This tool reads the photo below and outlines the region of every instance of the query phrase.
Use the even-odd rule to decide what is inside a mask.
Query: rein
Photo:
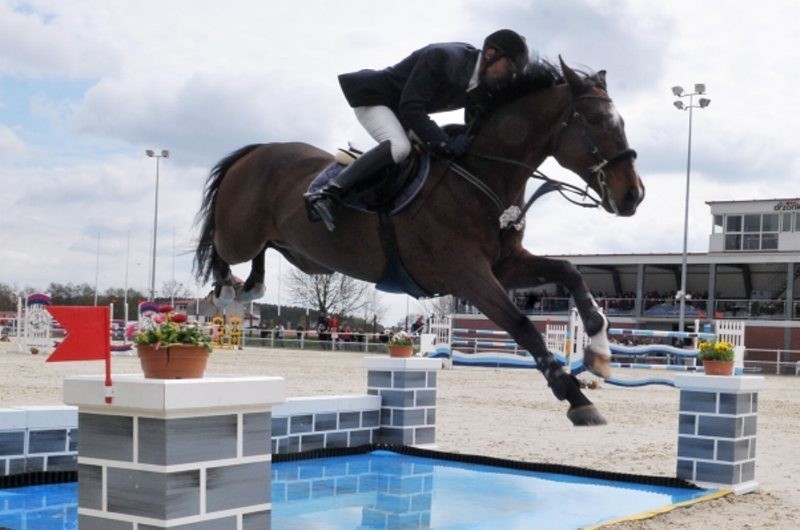
[[[520,231],[524,226],[525,215],[537,199],[550,192],[557,191],[566,200],[575,205],[587,208],[597,208],[601,203],[601,199],[592,196],[588,184],[584,189],[569,183],[550,178],[535,167],[520,161],[508,158],[479,153],[470,153],[475,157],[525,168],[530,171],[529,178],[543,181],[526,202],[522,209],[514,205],[506,208],[491,188],[484,182],[460,165],[452,162],[451,169],[471,183],[489,198],[502,214],[500,220],[502,230],[511,226]],[[577,199],[570,195],[576,195]]]
[[[594,138],[587,128],[583,117],[576,108],[576,101],[587,99],[598,99],[611,102],[609,97],[588,94],[572,98],[559,132],[550,151],[550,157],[557,152],[563,134],[573,121],[579,126],[581,135],[587,145],[590,153],[595,159],[597,163],[587,169],[588,174],[596,179],[600,193],[600,198],[592,196],[589,184],[583,189],[572,184],[550,178],[533,166],[520,161],[508,158],[480,153],[469,153],[475,157],[525,168],[531,172],[528,177],[543,181],[521,209],[515,205],[506,208],[495,192],[482,180],[451,159],[448,168],[463,178],[486,196],[497,208],[501,212],[500,221],[501,230],[513,225],[516,230],[520,230],[524,227],[526,214],[536,200],[549,192],[558,191],[561,196],[572,204],[583,207],[592,208],[600,206],[608,195],[611,208],[616,212],[617,208],[615,201],[610,197],[604,169],[609,165],[628,158],[636,158],[637,154],[635,150],[628,148],[619,151],[608,157],[603,156]],[[578,199],[569,196],[576,195]]]

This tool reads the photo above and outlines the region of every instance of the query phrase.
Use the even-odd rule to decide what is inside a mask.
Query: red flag
[[[112,403],[112,389],[110,355],[110,311],[108,307],[66,306],[51,306],[46,308],[64,329],[67,334],[65,338],[45,361],[48,362],[77,361],[84,360],[105,360],[105,403]]]
[[[108,307],[62,306],[51,306],[46,308],[65,330],[67,334],[65,338],[48,358],[45,362],[77,361],[88,360],[107,360],[110,356],[110,312]]]

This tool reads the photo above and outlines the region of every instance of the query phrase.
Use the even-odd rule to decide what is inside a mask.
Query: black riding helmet
[[[483,49],[492,48],[498,52],[489,64],[493,63],[503,57],[508,57],[518,72],[522,72],[527,64],[529,59],[529,51],[524,37],[514,31],[507,29],[501,29],[489,35],[484,42]]]

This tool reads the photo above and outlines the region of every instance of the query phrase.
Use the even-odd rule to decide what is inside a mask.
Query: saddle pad
[[[395,196],[392,204],[391,213],[394,214],[400,211],[410,204],[422,188],[428,177],[430,166],[430,155],[422,151],[419,155],[418,171],[411,181]],[[308,189],[309,193],[317,192],[329,182],[332,178],[340,173],[347,166],[334,162],[313,179]],[[343,198],[343,204],[347,207],[368,213],[375,213],[357,194],[349,194]]]

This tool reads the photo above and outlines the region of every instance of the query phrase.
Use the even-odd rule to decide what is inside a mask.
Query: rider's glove
[[[462,156],[468,152],[472,141],[470,137],[464,134],[457,134],[459,135],[450,136],[446,142],[441,146],[441,150],[446,154],[457,158]]]

